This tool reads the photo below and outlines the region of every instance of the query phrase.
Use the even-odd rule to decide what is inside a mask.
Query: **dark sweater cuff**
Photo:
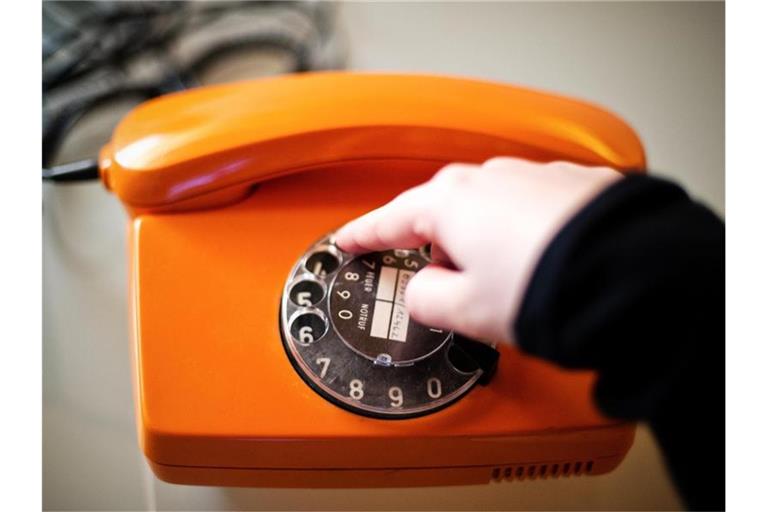
[[[630,174],[605,189],[568,221],[547,247],[539,261],[527,286],[517,318],[513,320],[512,330],[519,345],[525,352],[551,360],[567,367],[590,367],[576,357],[571,357],[560,344],[561,322],[567,313],[564,309],[570,306],[569,302],[578,302],[579,290],[568,290],[563,287],[574,282],[573,272],[579,263],[592,258],[593,246],[599,244],[601,238],[622,229],[622,224],[630,222],[638,208],[638,203],[646,202],[649,195],[658,204],[687,198],[686,193],[679,187],[669,182],[644,175]]]

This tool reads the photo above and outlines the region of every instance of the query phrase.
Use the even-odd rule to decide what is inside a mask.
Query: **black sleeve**
[[[594,392],[596,404],[607,416],[648,422],[659,443],[671,474],[689,509],[722,510],[725,504],[725,224],[708,209],[692,201],[681,188],[672,183],[647,176],[630,176],[609,187],[569,221],[547,248],[533,274],[513,328],[521,349],[569,368],[595,369],[598,376]]]

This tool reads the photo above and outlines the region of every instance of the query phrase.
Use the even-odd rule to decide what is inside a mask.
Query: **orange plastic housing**
[[[130,212],[130,283],[137,418],[142,448],[158,478],[184,484],[278,487],[363,487],[474,484],[497,479],[608,472],[618,465],[633,442],[634,426],[602,418],[591,402],[592,373],[565,371],[504,346],[495,378],[445,409],[423,417],[395,421],[363,417],[334,406],[308,387],[292,367],[281,343],[278,321],[281,290],[293,264],[313,241],[351,219],[387,201],[404,190],[426,180],[447,161],[480,162],[492,156],[513,155],[545,161],[563,159],[642,172],[645,166],[642,145],[631,128],[612,114],[583,102],[505,85],[441,77],[326,73],[291,76],[198,89],[157,99],[139,106],[122,121],[101,156],[102,177]]]

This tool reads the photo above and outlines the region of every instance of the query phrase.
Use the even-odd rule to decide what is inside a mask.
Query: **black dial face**
[[[326,238],[313,245],[294,267],[286,283],[281,304],[281,331],[288,356],[301,376],[313,389],[332,402],[354,412],[384,418],[405,418],[433,412],[455,401],[471,388],[482,374],[480,367],[455,343],[453,332],[422,325],[410,318],[404,304],[405,288],[412,277],[428,263],[423,253],[416,250],[396,250],[353,257],[340,251]]]

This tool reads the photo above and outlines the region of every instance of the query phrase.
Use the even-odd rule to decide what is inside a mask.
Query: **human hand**
[[[354,254],[398,248],[409,249],[431,243],[433,262],[415,275],[406,289],[405,301],[411,317],[426,325],[454,330],[468,336],[489,341],[513,342],[511,328],[533,270],[547,245],[570,218],[596,195],[622,175],[608,167],[587,167],[565,162],[542,164],[514,158],[495,158],[481,165],[453,164],[446,166],[428,182],[404,192],[389,203],[347,224],[336,233],[335,242],[343,250]]]

